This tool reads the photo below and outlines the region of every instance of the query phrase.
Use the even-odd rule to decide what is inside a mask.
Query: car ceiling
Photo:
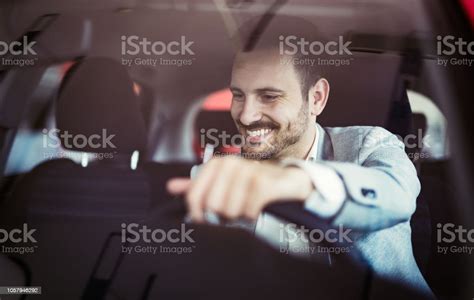
[[[93,23],[93,38],[89,56],[106,56],[121,59],[120,36],[125,35],[138,35],[153,40],[172,40],[183,35],[195,41],[196,57],[191,67],[131,67],[129,71],[134,80],[152,88],[158,101],[166,103],[172,107],[180,107],[210,92],[227,86],[233,54],[233,47],[229,40],[230,30],[224,26],[223,20],[230,15],[235,24],[240,24],[249,17],[262,15],[275,1],[243,0],[182,1],[121,0],[117,1],[77,0],[72,1],[56,0],[32,0],[16,1],[2,1],[0,7],[3,16],[0,27],[0,38],[15,39],[23,34],[30,24],[39,16],[50,13],[57,13],[66,18],[71,15],[87,18]],[[279,13],[301,16],[315,23],[321,32],[329,36],[344,34],[350,31],[388,35],[403,35],[419,32],[432,32],[427,18],[423,2],[418,0],[387,0],[383,1],[329,0],[322,1],[300,0],[289,0],[280,8]],[[58,38],[54,43],[60,43],[62,39]]]

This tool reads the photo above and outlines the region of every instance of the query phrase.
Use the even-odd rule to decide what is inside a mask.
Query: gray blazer
[[[342,224],[359,232],[354,238],[354,244],[360,251],[373,268],[376,274],[398,281],[403,282],[430,293],[431,292],[420,272],[414,259],[411,241],[411,230],[409,221],[416,208],[416,200],[420,190],[420,184],[414,166],[407,156],[404,150],[404,144],[394,135],[381,127],[355,126],[351,127],[329,128],[323,128],[317,124],[319,135],[318,149],[317,156],[318,162],[333,168],[342,179],[347,193],[347,198],[342,208],[333,221],[334,225]]]
[[[319,134],[316,156],[312,161],[330,167],[340,176],[346,191],[346,198],[344,204],[333,220],[333,225],[351,229],[352,246],[356,248],[373,268],[376,278],[381,277],[407,285],[431,295],[431,291],[423,277],[414,259],[411,241],[411,230],[409,221],[416,208],[416,200],[420,190],[420,185],[415,168],[404,151],[404,144],[394,135],[380,127],[355,126],[351,127],[324,128],[317,124],[318,136]],[[260,216],[255,229],[256,234],[283,252],[300,256],[310,256],[314,258],[327,260],[327,253],[317,253],[317,247],[297,239],[291,240],[290,236],[300,236],[297,230],[287,229],[282,233],[281,225],[284,221],[265,213]],[[282,234],[286,236],[282,240]]]

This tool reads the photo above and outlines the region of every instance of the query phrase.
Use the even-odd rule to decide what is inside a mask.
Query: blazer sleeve
[[[420,185],[415,168],[404,151],[404,144],[394,135],[381,127],[373,127],[362,140],[358,155],[358,164],[339,162],[323,162],[323,164],[333,169],[341,178],[346,191],[346,198],[339,212],[334,217],[332,222],[336,225],[341,224],[348,227],[363,231],[374,231],[392,226],[410,219],[416,208],[416,200],[420,190]]]

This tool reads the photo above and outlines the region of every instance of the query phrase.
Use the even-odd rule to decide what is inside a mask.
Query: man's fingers
[[[191,185],[191,180],[188,178],[173,178],[167,181],[167,190],[170,194],[177,195],[185,194],[187,192]]]
[[[226,212],[226,206],[228,200],[226,196],[226,192],[235,184],[235,179],[239,177],[239,174],[237,173],[238,161],[227,160],[219,166],[219,175],[215,177],[214,181],[208,190],[206,195],[204,195],[204,206],[211,211],[224,216],[227,217]]]
[[[211,160],[202,169],[197,177],[193,182],[191,187],[186,195],[189,211],[192,219],[199,222],[203,221],[204,215],[203,215],[205,196],[208,190],[211,186],[216,175],[217,162]]]
[[[242,173],[241,176],[237,176],[234,180],[234,184],[227,190],[226,197],[228,199],[226,205],[227,205],[226,209],[227,217],[231,219],[235,219],[236,218],[241,217],[246,205],[247,205],[248,191],[250,181],[249,176],[244,176],[247,175]]]

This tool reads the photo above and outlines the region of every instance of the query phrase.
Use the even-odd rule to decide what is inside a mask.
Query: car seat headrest
[[[62,147],[71,150],[96,153],[112,153],[129,154],[136,150],[141,151],[145,150],[147,137],[146,128],[136,95],[133,90],[133,82],[129,76],[127,70],[117,61],[107,58],[85,58],[72,67],[67,74],[60,89],[56,109],[56,120]]]

